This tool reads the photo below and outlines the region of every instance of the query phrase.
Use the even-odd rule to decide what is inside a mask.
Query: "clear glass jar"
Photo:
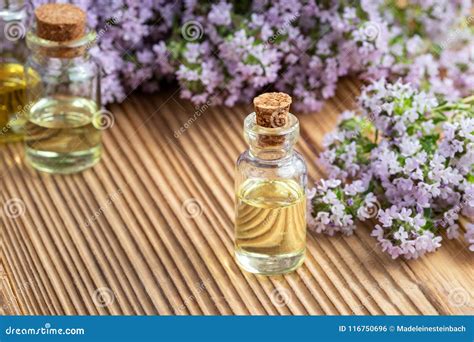
[[[76,40],[64,42],[59,42],[43,39],[37,36],[33,28],[27,34],[27,45],[31,52],[25,67],[25,73],[27,80],[35,75],[39,76],[40,81],[27,89],[28,112],[25,127],[25,153],[27,162],[36,169],[51,173],[69,173],[81,171],[94,165],[100,160],[102,151],[101,140],[100,67],[90,57],[88,52],[97,37],[94,31],[89,31],[82,37]]]
[[[256,114],[252,113],[247,116],[244,123],[244,133],[249,149],[242,153],[237,161],[235,189],[236,193],[235,248],[236,258],[239,264],[246,270],[253,273],[268,275],[286,273],[294,270],[303,263],[306,245],[306,198],[307,168],[303,157],[293,148],[299,136],[299,121],[294,115],[289,114],[288,123],[285,127],[273,128],[266,128],[256,124]]]
[[[25,41],[27,12],[23,1],[8,0],[0,0],[0,110],[0,142],[10,142],[20,140],[23,134],[24,115],[24,108],[26,100],[25,93],[27,85],[24,78],[24,65],[26,61],[26,48]]]

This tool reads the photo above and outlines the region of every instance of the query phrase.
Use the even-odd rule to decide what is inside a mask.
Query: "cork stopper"
[[[70,4],[63,4],[50,3],[39,6],[35,11],[35,15],[37,26],[37,35],[42,38],[45,39],[58,42],[63,42],[77,39],[83,36],[85,32],[86,22],[86,15],[84,11],[78,7]]]
[[[284,127],[288,125],[289,120],[288,116],[290,107],[292,100],[288,94],[280,92],[272,92],[270,93],[265,93],[255,97],[253,101],[256,115],[256,122],[258,126],[269,128],[275,128]],[[280,136],[263,135],[260,142],[263,145],[267,145],[271,146],[281,144],[285,138]]]
[[[274,128],[286,126],[288,119],[289,108],[292,101],[291,97],[287,94],[280,92],[271,92],[262,94],[254,98],[253,102],[255,108],[257,125],[269,128]]]
[[[50,3],[39,6],[35,9],[36,27],[36,33],[38,37],[51,41],[58,42],[67,42],[79,39],[85,35],[87,21],[85,12],[77,6],[65,3],[61,4],[57,3]],[[77,48],[59,47],[48,52],[48,55],[55,57],[61,57],[66,58],[75,57],[79,55],[83,52],[83,48]]]

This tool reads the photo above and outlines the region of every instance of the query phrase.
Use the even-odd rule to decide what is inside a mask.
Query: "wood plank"
[[[13,218],[1,212],[0,314],[158,314],[162,315],[239,314],[271,315],[310,314],[474,314],[474,257],[462,240],[443,241],[443,247],[437,252],[415,261],[393,260],[379,250],[370,234],[370,224],[359,226],[353,237],[331,237],[309,234],[306,264],[291,275],[271,277],[256,276],[243,272],[233,260],[234,180],[234,162],[246,147],[242,134],[243,119],[251,110],[250,106],[198,108],[203,113],[195,118],[196,108],[172,91],[157,95],[134,94],[122,104],[110,107],[116,118],[115,125],[104,133],[105,154],[102,162],[92,169],[76,175],[54,176],[38,173],[24,164],[21,144],[3,145],[0,154],[0,205],[17,198],[23,205],[24,213]],[[346,79],[340,86],[334,99],[328,101],[320,113],[301,116],[301,138],[297,147],[307,160],[312,182],[325,175],[317,161],[325,134],[335,128],[340,111],[354,107],[360,84]],[[180,127],[187,127],[181,135],[175,136]]]
[[[18,302],[17,297],[10,282],[7,274],[4,268],[3,264],[0,263],[0,315],[18,315],[22,313]]]

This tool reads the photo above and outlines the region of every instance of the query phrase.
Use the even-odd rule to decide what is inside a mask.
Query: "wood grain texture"
[[[246,147],[242,135],[243,118],[251,111],[250,106],[201,108],[202,115],[195,115],[196,108],[179,98],[176,91],[160,95],[132,95],[123,104],[110,107],[116,118],[115,125],[104,133],[104,159],[96,167],[80,174],[68,176],[54,176],[38,173],[24,164],[21,144],[3,145],[0,151],[1,254],[0,267],[0,314],[128,314],[193,315],[224,314],[286,315],[293,314],[474,314],[474,257],[462,240],[444,241],[440,251],[415,261],[392,260],[377,247],[368,226],[360,226],[353,237],[331,237],[309,234],[307,258],[303,267],[293,274],[273,277],[255,276],[241,271],[233,260],[234,162]],[[339,87],[337,95],[317,114],[301,116],[301,136],[298,149],[307,159],[311,180],[319,179],[325,174],[315,161],[322,148],[323,135],[335,127],[340,111],[353,106],[360,85],[346,80]],[[18,214],[7,216],[6,203],[20,203]],[[180,126],[185,131],[178,136]]]

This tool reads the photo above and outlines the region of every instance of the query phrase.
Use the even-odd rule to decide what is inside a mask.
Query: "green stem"
[[[464,98],[458,102],[456,103],[447,103],[441,106],[434,108],[435,111],[454,109],[469,109],[472,107],[470,106],[474,104],[474,95],[471,95],[471,96]]]
[[[434,111],[441,111],[457,109],[463,110],[464,109],[469,109],[473,106],[471,104],[467,103],[448,103],[441,106],[434,108]]]
[[[468,104],[474,104],[474,95],[472,95],[463,99],[462,100],[461,102]]]

